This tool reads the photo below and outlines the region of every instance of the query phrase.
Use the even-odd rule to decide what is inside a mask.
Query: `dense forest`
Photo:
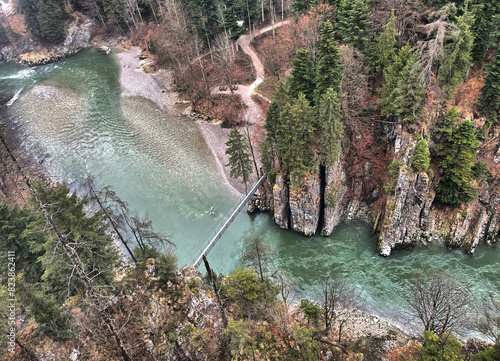
[[[471,204],[486,204],[484,193],[498,194],[496,155],[500,121],[500,3],[489,0],[442,1],[354,0],[309,1],[218,0],[19,0],[14,4],[32,38],[49,47],[65,41],[68,24],[82,16],[93,19],[105,37],[125,37],[155,60],[155,67],[173,69],[175,85],[196,111],[224,121],[224,126],[233,127],[227,144],[232,177],[240,177],[246,186],[253,172],[258,172],[256,153],[268,178],[267,190],[288,189],[291,204],[297,204],[309,190],[310,177],[327,178],[330,171],[342,166],[353,182],[345,197],[359,197],[390,221],[396,212],[404,177],[409,174],[429,183],[430,203],[444,214],[459,214],[461,220],[473,216]],[[476,300],[464,283],[450,275],[417,274],[405,299],[410,314],[419,322],[420,339],[413,339],[392,328],[359,335],[347,330],[349,325],[367,323],[356,319],[358,292],[335,274],[322,278],[318,299],[292,303],[293,284],[274,265],[272,251],[257,238],[248,243],[241,260],[242,266],[229,275],[217,275],[205,259],[205,276],[192,267],[178,270],[174,246],[166,236],[156,232],[149,218],[134,213],[109,186],[98,190],[89,178],[77,194],[64,185],[32,184],[2,139],[1,160],[12,181],[1,176],[0,231],[1,278],[0,307],[2,336],[0,355],[6,360],[237,360],[500,360],[500,302],[494,297]],[[273,30],[255,39],[253,44],[264,65],[266,77],[258,88],[258,103],[266,113],[262,139],[253,140],[246,127],[244,100],[233,90],[253,80],[252,65],[234,41],[269,24]],[[336,209],[345,201],[341,182],[330,181],[317,196],[316,210]],[[20,41],[6,15],[0,13],[0,46]],[[396,128],[404,132],[407,152],[394,153],[392,135]],[[476,329],[488,343],[477,341],[465,344],[455,337]],[[289,214],[280,226],[294,228]],[[382,234],[390,228],[388,222],[379,221]],[[10,194],[3,188],[8,181],[15,185]],[[214,93],[213,88],[230,89],[223,95]],[[9,308],[14,288],[16,309]],[[360,161],[370,157],[370,167]]]

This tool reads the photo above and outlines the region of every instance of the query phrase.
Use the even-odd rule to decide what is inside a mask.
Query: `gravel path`
[[[263,128],[265,120],[265,115],[260,106],[251,97],[256,94],[255,89],[264,79],[264,68],[258,56],[251,45],[251,41],[257,36],[264,34],[272,30],[272,25],[259,30],[255,36],[243,35],[236,42],[239,47],[251,58],[256,75],[256,80],[250,85],[238,85],[238,89],[233,92],[239,94],[246,107],[243,117],[249,125],[250,134],[258,167],[261,168],[259,147],[262,145],[264,131]],[[219,165],[223,165],[228,163],[228,158],[225,153],[225,144],[229,131],[222,129],[216,125],[201,123],[199,125]],[[228,167],[222,166],[226,178],[231,185],[240,192],[244,193],[244,185],[238,180],[231,178]],[[223,94],[228,96],[231,94],[230,90],[220,91],[217,88],[212,91],[213,94]],[[290,21],[284,21],[274,25],[275,29],[287,23]],[[254,173],[250,182],[256,182],[257,178]]]

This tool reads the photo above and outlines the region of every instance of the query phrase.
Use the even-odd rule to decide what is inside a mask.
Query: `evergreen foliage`
[[[217,15],[217,5],[215,1],[211,0],[189,0],[190,15],[194,22],[196,27],[197,31],[201,38],[205,39],[214,37],[217,31],[218,18]]]
[[[320,2],[317,0],[292,0],[291,7],[291,8],[293,15],[297,16],[305,12],[311,7],[316,5]]]
[[[66,38],[63,20],[65,15],[64,8],[64,4],[58,3],[57,0],[38,0],[38,21],[40,29],[40,37],[43,39],[55,44],[63,42]]]
[[[439,160],[439,164],[443,171],[443,175],[437,189],[437,198],[441,203],[455,206],[459,204],[462,198],[469,200],[474,197],[474,191],[470,183],[473,175],[472,168],[474,166],[475,152],[479,145],[476,135],[475,127],[470,120],[465,120],[457,127],[453,127],[453,122],[456,122],[457,114],[457,110],[452,108],[448,113],[444,123],[439,130],[439,143],[436,148],[436,154]]]
[[[229,341],[229,348],[232,355],[235,359],[247,360],[251,360],[255,352],[254,351],[258,346],[257,340],[249,334],[247,328],[247,324],[242,320],[236,321],[230,319],[228,327],[224,330],[224,334],[228,337]]]
[[[338,44],[335,40],[333,27],[330,21],[328,20],[324,22],[320,32],[320,36],[318,56],[316,67],[316,82],[315,95],[316,103],[318,103],[322,95],[326,92],[328,88],[333,88],[337,93],[340,89],[340,85],[342,77],[342,66],[340,62],[340,52]]]
[[[3,24],[0,23],[0,46],[8,45],[10,43],[9,39],[7,35],[7,32]]]
[[[296,327],[293,331],[293,336],[296,341],[299,351],[297,357],[293,358],[298,360],[317,361],[321,361],[320,343],[317,331],[308,327]]]
[[[55,340],[64,341],[74,336],[73,326],[71,317],[63,308],[59,306],[51,295],[50,290],[43,291],[40,284],[25,283],[22,273],[17,279],[16,286],[17,295],[24,306],[29,309],[29,313],[39,325],[36,330],[36,335],[43,334]]]
[[[252,173],[252,164],[250,150],[248,143],[244,135],[239,132],[236,128],[233,128],[229,134],[227,143],[225,143],[227,147],[226,153],[229,157],[229,163],[225,165],[230,167],[230,177],[237,178],[241,177],[246,189],[249,180]]]
[[[304,314],[305,317],[308,321],[308,323],[311,322],[316,326],[319,324],[320,317],[322,313],[322,311],[320,307],[314,303],[309,301],[305,299],[304,299],[302,300],[301,301],[300,308]]]
[[[230,302],[234,302],[240,314],[244,317],[251,313],[259,316],[265,309],[265,307],[276,302],[276,297],[279,291],[279,287],[272,282],[268,277],[265,277],[263,283],[259,278],[257,273],[253,270],[249,268],[239,268],[227,277],[222,288],[222,293]]]
[[[470,7],[475,19],[471,29],[474,37],[474,45],[472,51],[472,55],[475,62],[480,63],[488,49],[492,46],[497,46],[500,39],[500,2],[487,0],[469,0]]]
[[[95,285],[110,283],[114,276],[113,267],[118,263],[118,255],[111,236],[107,232],[107,226],[105,217],[100,211],[91,216],[87,216],[85,209],[88,203],[87,198],[79,199],[75,192],[68,197],[69,189],[65,184],[55,188],[46,189],[39,185],[35,186],[39,198],[46,207],[60,231],[74,248],[88,276],[93,279]],[[67,262],[66,256],[62,255],[57,243],[54,239],[50,238],[43,246],[44,255],[39,258],[45,270],[42,278],[46,288],[51,291],[57,302],[61,302],[69,296],[76,294],[78,289],[83,287],[82,281],[73,274],[73,266]],[[42,219],[38,224],[40,228],[45,228],[45,223]],[[60,253],[62,257],[53,257]]]
[[[160,285],[167,287],[167,283],[176,283],[176,272],[178,268],[177,265],[177,257],[172,254],[161,254],[158,259],[155,265],[156,270]]]
[[[479,105],[482,112],[489,117],[494,121],[498,120],[498,113],[500,109],[500,52],[498,49],[496,55],[492,62],[486,67],[487,71],[487,76],[484,83],[481,96],[479,101]]]
[[[337,91],[331,88],[330,87],[322,97],[318,107],[318,115],[317,119],[319,134],[320,146],[320,160],[322,165],[331,166],[335,163],[340,153],[341,149],[340,143],[344,130],[342,119],[341,105]]]
[[[280,82],[273,96],[273,100],[269,106],[264,127],[266,131],[266,137],[261,148],[261,161],[263,168],[269,179],[274,180],[276,170],[276,166],[275,162],[278,157],[279,160],[279,154],[277,148],[277,143],[276,130],[280,120],[280,115],[285,105],[289,100],[289,98],[285,83]]]
[[[389,117],[394,117],[406,123],[414,123],[423,107],[423,102],[426,96],[426,89],[419,79],[421,65],[417,62],[419,58],[419,54],[406,44],[395,57],[392,63],[384,71],[386,83],[380,90],[384,97],[378,101],[382,107],[382,115]]]
[[[461,346],[454,336],[446,333],[439,337],[431,331],[423,331],[424,341],[424,346],[419,347],[420,357],[420,361],[457,361],[464,360],[460,354],[461,350]]]
[[[315,163],[313,128],[314,113],[305,96],[301,93],[298,98],[292,100],[284,106],[284,109],[280,116],[279,125],[276,130],[276,144],[279,155],[283,163],[283,169],[293,177],[305,175],[307,171],[311,170]]]
[[[396,42],[397,44],[396,35],[397,35],[395,26],[396,18],[394,14],[394,10],[392,10],[390,19],[388,23],[383,26],[383,31],[378,37],[376,41],[375,49],[376,53],[376,71],[381,72],[391,64],[396,55]]]
[[[427,143],[425,139],[420,139],[415,146],[414,153],[411,159],[412,166],[419,172],[426,172],[430,164],[430,154]]]
[[[477,361],[495,361],[500,360],[500,342],[497,342],[497,343],[488,349],[481,351],[479,355],[478,354],[474,360]]]
[[[28,282],[33,283],[39,282],[43,273],[42,265],[37,260],[42,254],[39,247],[47,241],[47,237],[32,225],[41,219],[40,214],[32,212],[26,208],[19,208],[18,206],[10,207],[7,202],[0,202],[0,248],[6,250],[14,251],[17,257],[15,261],[18,269],[22,269],[24,273],[24,277]],[[3,262],[0,266],[1,275],[5,276],[5,272],[7,272],[7,262]]]
[[[310,58],[309,50],[299,49],[296,53],[296,57],[292,63],[293,68],[289,80],[289,85],[288,94],[292,97],[296,98],[300,93],[304,94],[309,103],[313,104],[314,100],[315,80],[314,64]]]
[[[245,26],[248,30],[252,24],[259,18],[260,2],[257,0],[235,0],[233,1],[228,1],[227,5],[231,8],[235,16],[240,20],[245,20]],[[250,15],[250,20],[248,19]]]
[[[61,43],[65,38],[64,19],[66,15],[64,8],[64,2],[57,0],[40,0],[36,1],[30,0],[20,0],[18,4],[20,12],[24,15],[24,21],[27,28],[37,38],[56,44]]]
[[[360,51],[366,58],[370,59],[372,54],[371,53],[370,43],[371,39],[371,10],[369,0],[341,0],[338,11],[338,25],[337,23],[338,34],[344,43],[351,45]]]
[[[451,98],[461,82],[465,80],[466,75],[472,64],[472,58],[471,53],[474,41],[474,37],[470,29],[471,26],[474,22],[474,17],[467,9],[463,15],[458,17],[457,22],[458,30],[450,36],[454,40],[444,47],[444,53],[439,70],[438,77],[440,86],[446,91],[449,98]]]

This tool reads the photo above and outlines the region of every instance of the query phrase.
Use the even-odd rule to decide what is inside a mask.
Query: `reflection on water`
[[[16,129],[20,142],[19,150],[29,152],[36,159],[44,158],[48,171],[53,177],[72,183],[88,174],[94,175],[99,186],[111,185],[133,210],[149,215],[158,230],[172,237],[181,266],[187,265],[238,197],[223,181],[211,153],[195,123],[179,116],[161,111],[154,103],[141,98],[120,96],[119,67],[114,58],[94,52],[86,52],[55,64],[32,68],[23,68],[10,64],[0,67],[0,89],[12,95],[21,90],[19,98],[3,111],[11,130]],[[211,262],[217,272],[229,272],[237,266],[245,241],[258,236],[277,251],[277,263],[293,281],[300,296],[314,296],[320,277],[333,273],[346,278],[362,292],[368,309],[387,315],[401,315],[403,306],[401,295],[407,290],[407,282],[415,273],[430,270],[458,275],[469,282],[475,294],[500,290],[500,267],[499,250],[480,247],[472,258],[459,251],[450,252],[438,245],[397,252],[387,260],[376,255],[376,243],[365,225],[355,222],[339,226],[331,237],[307,237],[278,228],[267,214],[249,215],[242,212],[209,255]]]

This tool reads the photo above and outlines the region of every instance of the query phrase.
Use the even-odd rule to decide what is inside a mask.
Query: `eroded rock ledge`
[[[321,169],[318,164],[314,171],[307,174],[301,188],[293,188],[289,179],[283,175],[278,175],[273,183],[266,182],[249,203],[248,212],[257,210],[272,212],[277,225],[310,236],[318,232],[323,236],[329,236],[340,222],[357,218],[372,224],[374,234],[378,242],[377,249],[380,255],[389,256],[393,250],[411,247],[419,243],[426,244],[433,241],[444,243],[450,247],[463,249],[472,254],[481,242],[491,245],[500,240],[500,197],[497,181],[482,182],[479,186],[480,195],[477,200],[457,208],[441,206],[435,202],[434,179],[424,172],[418,172],[411,168],[410,161],[415,143],[412,136],[399,127],[384,134],[389,145],[387,151],[402,162],[394,189],[386,192],[378,188],[372,191],[370,195],[377,195],[368,200],[365,194],[367,185],[370,181],[372,164],[368,161],[364,163],[361,177],[348,179],[351,152],[345,149],[334,165]],[[495,154],[491,154],[493,163]]]

